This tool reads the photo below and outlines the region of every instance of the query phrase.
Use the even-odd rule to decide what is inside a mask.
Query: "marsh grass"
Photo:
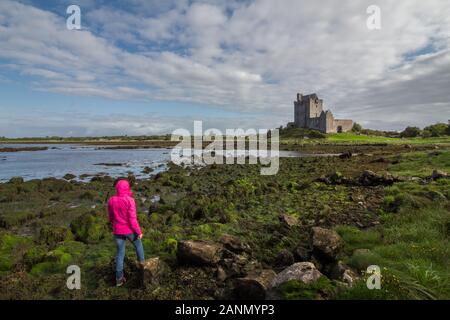
[[[375,293],[369,293],[367,288],[360,284],[340,296],[347,298],[358,298],[362,297],[406,299],[450,299],[450,242],[449,223],[450,219],[449,202],[445,196],[437,201],[430,198],[430,193],[448,194],[449,184],[445,181],[438,180],[422,185],[417,182],[410,182],[400,183],[386,189],[385,205],[391,208],[390,212],[383,212],[383,224],[375,228],[363,231],[352,227],[341,226],[336,228],[345,241],[345,251],[349,255],[345,262],[362,271],[370,264],[375,264],[388,269],[398,280],[398,286],[401,290],[382,291]],[[427,154],[419,153],[403,157],[401,165],[391,165],[390,171],[412,176],[429,174],[432,168],[438,168],[442,170],[448,170],[450,166],[450,152],[446,151],[437,156],[430,158]],[[391,210],[394,203],[395,210]]]
[[[389,171],[395,174],[403,176],[418,177],[425,177],[430,176],[434,169],[445,170],[449,171],[450,167],[450,153],[449,149],[444,151],[430,152],[427,153],[423,152],[414,152],[402,155],[403,156],[399,159],[399,163],[391,165]]]

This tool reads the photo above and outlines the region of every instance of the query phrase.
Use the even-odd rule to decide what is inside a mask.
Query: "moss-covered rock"
[[[311,283],[305,284],[304,282],[297,280],[292,280],[282,284],[276,290],[281,299],[288,300],[313,300],[318,299],[331,298],[335,293],[335,288],[330,280],[323,276],[316,281]]]
[[[18,236],[8,233],[0,234],[0,273],[12,271],[14,267],[20,260],[22,258],[23,252],[29,248],[32,243],[31,238]]]
[[[55,246],[57,243],[70,240],[73,240],[73,235],[70,229],[66,227],[56,226],[44,226],[40,229],[39,236],[39,240],[40,242],[50,246],[51,247]]]
[[[48,251],[48,250],[47,246],[43,245],[35,245],[27,250],[24,254],[23,259],[23,261],[28,270],[31,270],[32,267],[37,264],[43,261]]]
[[[106,213],[104,216],[94,211],[86,213],[73,220],[70,226],[72,232],[77,240],[81,241],[85,243],[96,243],[109,234],[109,228],[108,224],[106,217]]]

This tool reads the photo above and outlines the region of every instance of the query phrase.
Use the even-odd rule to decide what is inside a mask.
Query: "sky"
[[[215,1],[161,0],[70,0],[0,0],[0,136],[14,137],[35,136],[83,136],[167,134],[180,127],[193,131],[193,120],[203,120],[203,128],[256,128],[274,128],[293,120],[293,103],[297,93],[317,93],[336,118],[350,118],[367,128],[387,130],[400,130],[409,125],[421,127],[450,119],[450,2],[446,0],[372,0],[368,1],[332,0],[219,0]],[[72,3],[81,8],[81,30],[70,30],[66,28],[67,8]],[[367,9],[371,4],[380,7],[380,29],[372,30],[367,27]]]

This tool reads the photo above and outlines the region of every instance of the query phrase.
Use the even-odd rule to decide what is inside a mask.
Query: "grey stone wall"
[[[334,119],[333,114],[329,110],[325,112],[323,109],[323,100],[318,98],[316,94],[304,95],[298,93],[296,102],[294,100],[294,126],[302,128],[306,128],[318,130],[325,133],[345,132],[351,130],[353,125],[353,121],[345,119]]]
[[[353,127],[353,122],[352,120],[344,119],[335,119],[334,122],[335,131],[333,132],[345,132],[350,131]]]

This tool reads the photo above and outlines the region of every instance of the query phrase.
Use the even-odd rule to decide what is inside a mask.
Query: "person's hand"
[[[142,232],[139,236],[138,234],[138,238],[141,239],[142,239],[143,235]]]

